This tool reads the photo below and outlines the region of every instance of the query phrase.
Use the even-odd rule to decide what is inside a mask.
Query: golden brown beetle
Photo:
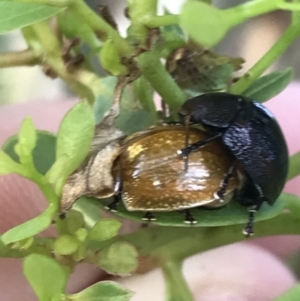
[[[241,182],[238,178],[239,168],[230,180],[224,198],[220,199],[215,194],[219,190],[225,175],[232,164],[233,157],[220,142],[213,142],[190,154],[187,162],[177,155],[177,150],[185,147],[186,143],[190,144],[203,139],[207,138],[207,133],[193,127],[189,129],[188,141],[186,141],[186,127],[178,125],[154,127],[134,134],[124,139],[122,132],[113,131],[114,133],[102,127],[100,132],[106,134],[100,139],[96,139],[97,147],[92,147],[90,155],[85,161],[69,178],[63,189],[61,204],[61,215],[65,213],[79,197],[84,195],[101,199],[114,196],[114,201],[107,207],[113,211],[117,210],[117,203],[122,201],[128,211],[142,211],[146,213],[144,219],[149,221],[156,219],[151,212],[164,211],[173,211],[184,210],[186,214],[185,222],[191,224],[197,223],[187,209],[203,206],[211,208],[221,207],[227,204],[232,198],[235,191],[239,186]]]
[[[219,190],[225,175],[232,164],[233,158],[221,143],[214,142],[190,154],[185,169],[185,160],[179,157],[176,151],[185,147],[186,139],[186,127],[173,125],[156,127],[131,135],[123,141],[122,150],[114,165],[114,170],[116,187],[115,191],[121,191],[115,195],[115,200],[108,207],[112,210],[117,210],[116,205],[121,199],[128,211],[142,211],[146,213],[144,219],[149,220],[155,219],[151,212],[185,210],[186,214],[185,223],[197,223],[187,209],[202,206],[213,208],[224,206],[232,199],[235,190],[239,185],[240,181],[236,172],[230,181],[224,199],[218,198],[215,193]],[[207,138],[207,133],[195,128],[190,128],[188,144]]]

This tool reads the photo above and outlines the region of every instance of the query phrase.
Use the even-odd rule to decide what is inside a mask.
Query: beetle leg
[[[223,197],[225,193],[229,183],[229,181],[233,176],[237,166],[238,162],[237,159],[230,167],[223,180],[221,184],[221,186],[219,190],[215,193],[215,198],[223,200]]]
[[[150,212],[146,212],[143,218],[141,219],[148,222],[155,221],[156,219],[152,213]]]
[[[117,206],[119,202],[120,204],[121,198],[121,187],[122,185],[121,180],[121,176],[120,169],[118,169],[118,170],[115,181],[114,190],[113,201],[105,207],[110,211],[115,212],[117,212]]]
[[[254,214],[257,210],[256,206],[252,206],[248,208],[248,213],[249,213],[248,217],[248,221],[244,229],[243,228],[243,233],[247,238],[253,235],[254,233],[253,229],[254,223]]]
[[[189,210],[184,210],[185,212],[185,218],[184,223],[191,225],[197,224],[197,222],[194,218],[192,214],[191,214]]]
[[[182,157],[184,158],[188,157],[188,156],[191,152],[196,150],[201,147],[219,138],[222,136],[222,133],[218,133],[217,135],[199,141],[189,145],[186,147],[182,149],[177,151],[177,154]]]
[[[120,194],[115,195],[113,197],[113,201],[106,206],[105,208],[110,211],[115,212],[117,212],[117,206],[120,202],[121,201],[120,198]]]
[[[253,229],[254,223],[254,215],[260,208],[263,203],[268,201],[266,199],[262,194],[257,201],[257,202],[255,205],[251,206],[248,207],[248,213],[249,213],[248,217],[248,221],[245,228],[243,230],[243,234],[247,237],[249,237],[253,235],[254,233]]]

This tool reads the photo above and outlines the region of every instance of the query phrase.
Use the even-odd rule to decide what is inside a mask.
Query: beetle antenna
[[[186,132],[185,139],[185,147],[186,149],[189,145],[190,129],[189,122],[190,118],[189,114],[187,117],[186,115],[184,122],[185,120],[185,128]],[[188,155],[184,157],[184,170],[186,174],[188,171],[188,158],[189,156]]]

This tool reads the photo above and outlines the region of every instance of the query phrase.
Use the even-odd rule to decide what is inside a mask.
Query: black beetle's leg
[[[120,165],[119,167],[116,176],[115,182],[114,189],[113,201],[105,207],[109,210],[113,212],[117,212],[117,206],[121,201],[121,195],[122,185],[121,176]]]
[[[219,190],[215,193],[215,197],[221,199],[223,199],[223,197],[225,193],[229,183],[229,181],[232,177],[236,169],[238,163],[237,159],[230,167],[225,176],[221,184],[221,186]]]
[[[152,222],[150,221],[155,221],[156,219],[152,213],[150,212],[146,212],[143,218],[142,219],[143,221]]]
[[[254,214],[257,210],[256,206],[252,206],[248,208],[248,221],[244,229],[243,228],[243,233],[247,238],[253,235],[254,233],[253,227],[254,225]]]
[[[249,237],[254,234],[254,229],[253,231],[254,223],[254,215],[260,208],[263,203],[264,202],[268,202],[268,201],[264,195],[262,193],[260,188],[258,187],[256,187],[260,195],[255,205],[249,206],[248,209],[248,221],[244,229],[243,230],[243,234],[247,237]]]
[[[187,121],[185,124],[186,135],[185,136],[185,147],[186,149],[189,145],[190,129],[190,127]],[[185,156],[184,159],[185,160],[184,165],[184,170],[187,174],[188,170],[188,156]]]
[[[185,214],[185,218],[184,223],[191,225],[197,224],[197,222],[194,218],[192,214],[191,214],[189,210],[184,210]]]
[[[210,137],[206,139],[201,140],[190,145],[182,149],[177,151],[178,155],[179,155],[184,158],[188,156],[191,152],[196,150],[201,147],[219,138],[222,136],[222,133],[218,133],[217,135]]]

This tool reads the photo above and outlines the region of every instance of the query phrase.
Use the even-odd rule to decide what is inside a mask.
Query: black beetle
[[[207,130],[211,137],[192,144],[178,151],[179,155],[186,158],[191,152],[208,143],[217,139],[221,139],[224,145],[226,145],[236,159],[225,176],[217,195],[222,198],[226,189],[229,180],[232,176],[235,169],[238,164],[242,165],[246,174],[246,182],[243,188],[237,197],[240,204],[248,207],[249,215],[248,222],[243,232],[247,236],[253,234],[254,213],[259,209],[264,201],[272,205],[280,194],[286,181],[288,170],[288,153],[286,143],[281,130],[272,113],[265,107],[259,103],[243,96],[219,92],[221,93],[210,93],[201,95],[188,100],[182,106],[179,111],[180,122],[186,125],[191,124],[200,124]]]

